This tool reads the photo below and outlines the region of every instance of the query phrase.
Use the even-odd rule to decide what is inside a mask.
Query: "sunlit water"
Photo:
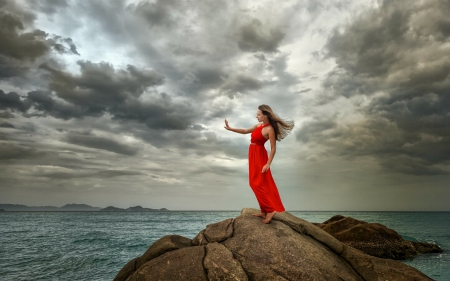
[[[209,212],[112,213],[88,212],[0,212],[0,280],[112,280],[120,269],[132,258],[142,255],[153,242],[165,235],[176,234],[193,239],[206,225],[239,215],[239,212]],[[406,212],[339,212],[339,214],[370,222],[378,222],[396,230],[405,238],[436,243],[444,249],[444,253],[421,255],[414,259],[404,262],[423,272],[435,280],[450,281],[450,213]],[[292,212],[293,214],[311,222],[323,222],[338,212]]]

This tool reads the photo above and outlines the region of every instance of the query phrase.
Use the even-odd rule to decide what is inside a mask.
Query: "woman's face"
[[[262,113],[262,112],[259,108],[257,111],[256,117],[259,123],[260,122],[266,122],[268,117]]]

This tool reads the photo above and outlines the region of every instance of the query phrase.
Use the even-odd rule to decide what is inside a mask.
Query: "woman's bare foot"
[[[259,217],[266,218],[266,213],[259,213],[257,214],[252,214],[252,216],[254,216]]]
[[[275,214],[278,212],[275,211],[270,213],[269,214],[268,212],[266,217],[263,221],[263,223],[267,224],[270,223],[270,222]]]

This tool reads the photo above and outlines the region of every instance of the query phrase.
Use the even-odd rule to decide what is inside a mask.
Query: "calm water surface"
[[[238,216],[240,212],[228,212],[204,211],[200,212],[117,213],[82,212],[0,212],[0,280],[112,280],[120,269],[132,258],[142,255],[153,242],[165,235],[176,234],[193,239],[207,224],[218,222],[228,218]],[[422,255],[405,263],[415,267],[435,280],[450,281],[450,213],[406,212],[339,212],[339,214],[370,222],[377,222],[395,230],[407,239],[421,241],[434,242],[443,248],[445,252],[441,254]],[[336,212],[290,212],[310,222],[322,222],[337,214]]]

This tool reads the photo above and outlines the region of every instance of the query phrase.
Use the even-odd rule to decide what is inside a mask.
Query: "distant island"
[[[156,209],[146,208],[139,206],[131,207],[124,209],[111,206],[105,208],[95,207],[84,204],[67,204],[61,207],[49,206],[29,206],[17,204],[0,204],[0,211],[8,212],[9,211],[44,211],[58,212],[71,211],[91,211],[114,212],[151,212],[170,211],[166,208]]]
[[[168,209],[164,208],[159,209],[145,208],[144,208],[140,206],[130,207],[126,209],[119,208],[111,206],[110,206],[100,210],[98,211],[107,212],[151,212],[168,211]]]

